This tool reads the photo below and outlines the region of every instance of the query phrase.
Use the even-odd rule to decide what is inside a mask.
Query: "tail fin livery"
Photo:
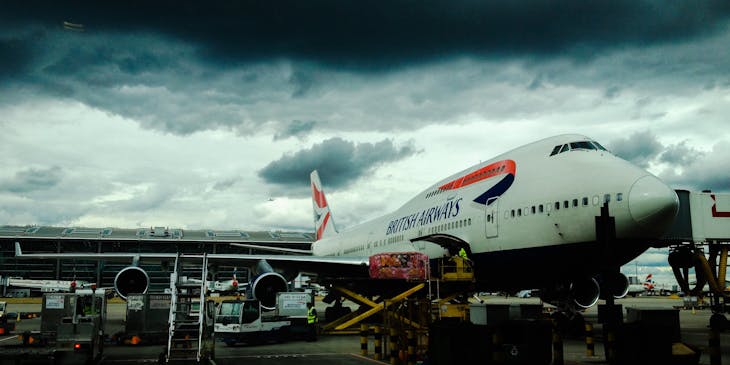
[[[329,206],[328,206],[319,176],[315,169],[310,175],[312,191],[312,198],[316,236],[316,240],[319,240],[325,237],[337,234],[337,230],[336,230]]]

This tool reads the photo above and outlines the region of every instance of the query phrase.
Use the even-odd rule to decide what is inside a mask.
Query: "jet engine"
[[[118,272],[114,280],[114,288],[118,295],[124,299],[126,299],[129,294],[146,293],[149,287],[150,279],[147,273],[139,267],[135,266],[129,266]]]
[[[571,283],[571,295],[574,303],[580,307],[585,308],[589,308],[596,304],[600,295],[600,287],[597,281],[591,277],[586,279],[578,280]]]
[[[619,272],[612,272],[614,273],[604,274],[599,277],[601,292],[601,298],[606,300],[606,296],[611,295],[615,298],[618,299],[625,297],[627,295],[629,288],[629,281],[627,277],[623,274]]]
[[[251,286],[253,297],[259,301],[264,309],[271,310],[275,309],[277,292],[286,292],[288,288],[286,279],[281,275],[275,272],[267,272],[259,275],[252,280]]]
[[[600,292],[600,287],[597,281],[592,278],[585,278],[568,282],[564,282],[554,287],[544,290],[541,296],[542,300],[561,308],[577,306],[581,308],[588,308],[596,304],[599,298]]]
[[[286,292],[288,289],[287,280],[280,274],[276,272],[266,260],[259,260],[251,270],[254,275],[250,287],[252,296],[260,302],[262,308],[269,310],[275,309],[277,292]]]

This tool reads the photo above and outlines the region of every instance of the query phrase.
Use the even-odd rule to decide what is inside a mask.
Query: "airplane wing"
[[[334,275],[338,277],[368,277],[369,257],[314,256],[310,255],[258,255],[236,254],[207,254],[208,261],[224,262],[232,265],[249,266],[254,265],[258,262],[264,260],[277,270],[290,271],[295,271],[307,274],[313,274],[329,276]],[[79,260],[101,260],[121,262],[130,262],[134,264],[141,262],[155,262],[176,260],[177,254],[173,253],[126,253],[122,252],[106,253],[23,253],[20,244],[15,242],[15,257],[23,259],[56,259]],[[181,257],[200,257],[200,254],[182,254]]]
[[[266,251],[279,252],[283,253],[304,254],[312,254],[312,250],[295,249],[278,247],[258,245],[259,244],[231,243],[228,245],[238,247],[249,248]]]

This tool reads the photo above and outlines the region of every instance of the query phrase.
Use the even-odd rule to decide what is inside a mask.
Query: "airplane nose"
[[[632,218],[635,222],[655,235],[662,235],[673,223],[679,208],[679,202],[677,194],[670,188],[656,177],[652,176],[643,176],[634,183],[629,191],[628,200],[629,211]]]

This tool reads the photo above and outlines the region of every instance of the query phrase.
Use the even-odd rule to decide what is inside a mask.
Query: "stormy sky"
[[[165,226],[187,228],[311,230],[308,171],[319,169],[338,226],[350,226],[393,210],[433,181],[512,148],[557,133],[583,133],[599,141],[619,155],[651,171],[676,188],[730,192],[730,122],[730,4],[726,1],[285,1],[30,1],[0,4],[0,154],[0,224],[117,227]]]

